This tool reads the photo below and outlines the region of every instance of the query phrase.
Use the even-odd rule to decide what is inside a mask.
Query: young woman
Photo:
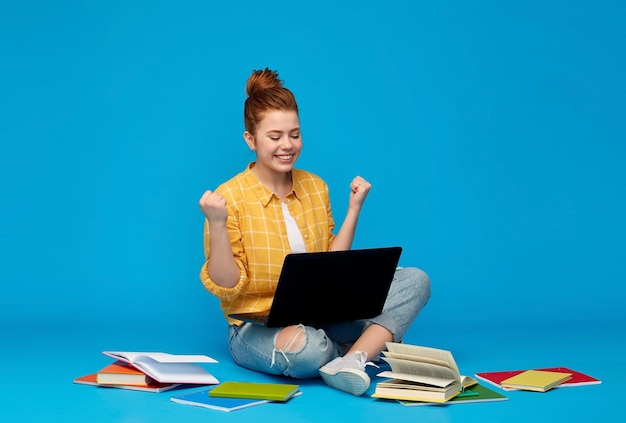
[[[284,258],[289,253],[351,249],[360,212],[371,185],[359,175],[350,182],[349,206],[344,221],[336,235],[327,186],[318,176],[294,167],[303,146],[297,104],[293,93],[284,87],[276,72],[266,69],[252,72],[247,82],[247,98],[244,106],[245,142],[256,155],[256,161],[248,165],[245,170],[212,191],[206,191],[198,203],[206,219],[204,244],[206,261],[201,270],[201,279],[207,290],[220,299],[222,311],[229,324],[228,339],[232,356],[239,365],[253,370],[299,378],[322,377],[328,385],[359,396],[369,388],[370,380],[365,370],[368,357],[376,357],[384,348],[387,341],[399,342],[430,297],[430,283],[427,275],[417,268],[399,268],[396,272],[383,312],[373,319],[324,325],[320,327],[298,325],[281,328],[269,328],[232,319],[227,314],[269,310]]]

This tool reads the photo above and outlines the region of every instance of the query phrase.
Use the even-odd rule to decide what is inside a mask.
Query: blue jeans
[[[394,342],[400,342],[407,330],[430,298],[430,280],[426,273],[416,268],[398,268],[396,272],[387,298],[382,313],[374,318],[363,320],[326,324],[319,327],[303,326],[304,334],[299,350],[295,352],[282,351],[275,348],[275,341],[282,328],[270,328],[245,322],[242,326],[230,325],[228,333],[230,351],[234,359],[240,366],[269,374],[284,375],[299,379],[319,377],[318,369],[338,356],[345,354],[366,328],[373,324],[377,324],[387,329],[393,336]],[[355,293],[355,300],[358,300],[358,293]]]

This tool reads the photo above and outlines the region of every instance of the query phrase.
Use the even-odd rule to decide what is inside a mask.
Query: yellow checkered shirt
[[[291,252],[280,199],[264,186],[251,171],[252,163],[245,170],[218,187],[215,191],[224,197],[227,203],[228,213],[227,226],[233,255],[240,270],[240,278],[236,286],[229,288],[220,287],[209,277],[206,261],[202,267],[200,277],[205,288],[220,299],[221,307],[225,317],[230,324],[242,323],[228,317],[228,313],[252,312],[269,310],[285,256]],[[288,209],[298,225],[308,252],[328,251],[334,238],[332,231],[335,225],[332,215],[327,184],[319,177],[306,171],[294,169],[292,173],[293,189],[286,199]],[[204,248],[207,261],[210,255],[208,224],[205,219]]]

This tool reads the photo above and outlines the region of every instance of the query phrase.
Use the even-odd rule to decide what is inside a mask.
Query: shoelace
[[[370,366],[378,368],[380,367],[374,363],[371,361],[367,361],[367,353],[364,351],[358,351],[354,354],[357,356],[357,360],[359,363],[361,368],[365,369],[366,366]]]

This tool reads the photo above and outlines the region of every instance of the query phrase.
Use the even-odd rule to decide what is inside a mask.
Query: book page
[[[179,355],[160,352],[125,352],[105,351],[104,354],[106,355],[132,364],[136,362],[139,357],[148,357],[160,363],[216,363],[217,361],[210,357],[203,355]]]
[[[185,355],[162,353],[144,353],[140,355],[143,355],[149,357],[161,363],[215,363],[218,362],[214,359],[205,355]]]
[[[449,384],[445,386],[445,382],[433,384],[431,383],[417,382],[411,381],[407,379],[393,379],[386,381],[377,383],[377,387],[396,388],[408,389],[415,390],[423,391],[444,392],[452,385]],[[435,382],[435,379],[433,378],[432,382]]]
[[[434,359],[427,357],[417,356],[406,354],[392,352],[386,351],[381,352],[384,356],[399,359],[427,363],[447,367],[452,369],[449,362],[441,360]]]
[[[139,369],[159,382],[164,383],[179,383],[202,384],[219,384],[218,380],[202,367],[196,364],[189,363],[159,362],[146,356],[137,357],[134,365]]]
[[[392,369],[393,373],[400,373],[418,376],[427,376],[436,378],[456,381],[460,382],[460,375],[447,367],[435,365],[428,363],[423,363],[405,360],[401,360],[388,357],[383,357],[383,359],[389,363]]]
[[[391,354],[401,354],[407,356],[412,356],[411,360],[415,360],[440,365],[444,365],[452,370],[457,374],[459,374],[459,370],[453,357],[450,351],[427,347],[417,346],[408,344],[394,343],[390,342],[386,344],[387,350]],[[385,355],[388,355],[384,352]]]

